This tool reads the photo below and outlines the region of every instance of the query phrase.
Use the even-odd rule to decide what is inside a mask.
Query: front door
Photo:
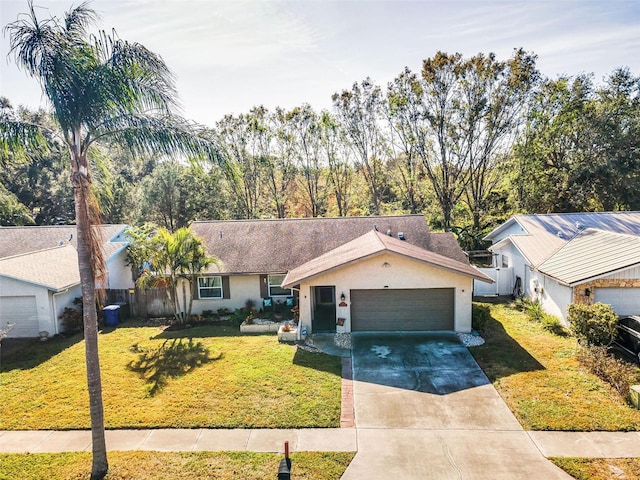
[[[314,308],[313,325],[312,329],[314,333],[327,332],[336,332],[336,311],[335,290],[335,286],[316,286],[314,289]]]

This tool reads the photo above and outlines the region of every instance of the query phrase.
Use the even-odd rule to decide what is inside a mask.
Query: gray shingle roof
[[[30,283],[43,286],[51,290],[60,291],[80,283],[80,279],[77,258],[77,252],[73,246],[69,245],[62,246],[0,259],[0,275]]]
[[[256,220],[194,222],[191,226],[192,231],[202,239],[209,253],[217,257],[221,262],[220,273],[284,273],[356,238],[374,229],[374,225],[382,233],[390,231],[395,238],[401,231],[409,243],[461,262],[469,263],[466,257],[451,234],[431,234],[422,214],[397,216],[344,217],[328,218],[280,219]],[[211,267],[212,273],[219,270],[215,267]]]
[[[640,236],[607,232],[595,229],[585,229],[539,266],[541,272],[568,285],[581,283],[590,279],[640,264]]]
[[[475,278],[486,282],[493,283],[491,279],[471,265],[453,259],[424,249],[406,242],[372,230],[359,237],[301,265],[289,271],[283,282],[283,288],[290,288],[305,280],[323,273],[349,264],[353,262],[387,252],[397,254],[441,268]]]
[[[76,225],[64,226],[38,226],[16,227],[0,227],[0,258],[3,258],[26,253],[38,251],[67,244],[77,247],[76,238]],[[118,235],[127,225],[102,225],[99,227],[102,233],[103,240],[106,242]]]

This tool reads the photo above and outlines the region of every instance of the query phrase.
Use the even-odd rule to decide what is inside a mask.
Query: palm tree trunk
[[[98,349],[98,335],[95,293],[95,280],[91,254],[91,226],[88,211],[88,199],[90,185],[86,177],[76,173],[73,179],[75,207],[76,211],[77,241],[78,260],[83,304],[83,314],[85,353],[90,410],[92,441],[92,468],[91,479],[102,479],[108,471],[108,465],[106,448],[100,367]]]

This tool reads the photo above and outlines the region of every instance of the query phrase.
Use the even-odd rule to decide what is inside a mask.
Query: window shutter
[[[193,299],[197,300],[200,299],[199,294],[199,282],[198,278],[200,277],[195,277],[193,287],[194,291],[193,294]]]
[[[268,275],[261,275],[259,276],[260,280],[260,292],[261,298],[269,298],[268,279]]]
[[[222,286],[223,298],[226,299],[230,299],[230,287],[229,276],[223,276],[221,277],[222,281]]]

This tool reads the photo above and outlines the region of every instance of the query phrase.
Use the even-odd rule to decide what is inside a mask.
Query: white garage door
[[[595,301],[611,305],[612,307],[618,315],[629,315],[640,314],[640,288],[595,288]]]
[[[438,288],[436,289],[405,289],[371,290],[351,290],[351,331],[415,331],[438,330],[454,330],[454,288]]]
[[[15,324],[9,333],[7,337],[38,337],[39,329],[36,300],[35,296],[4,296],[0,298],[0,328],[4,329],[9,324],[13,323]]]

